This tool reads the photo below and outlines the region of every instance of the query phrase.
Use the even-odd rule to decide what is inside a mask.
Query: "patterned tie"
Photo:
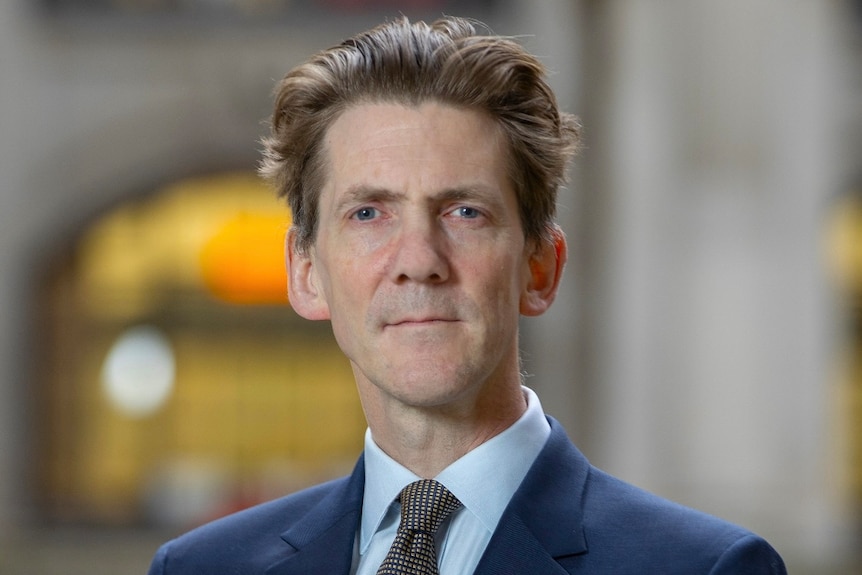
[[[395,538],[386,557],[378,570],[376,575],[439,575],[434,540],[435,533],[447,516],[460,507],[460,501],[441,484],[434,480],[420,480],[405,486],[399,497],[401,504],[401,518]]]

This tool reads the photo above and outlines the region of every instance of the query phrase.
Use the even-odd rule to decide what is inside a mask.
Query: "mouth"
[[[428,317],[426,318],[407,318],[387,323],[385,327],[426,327],[456,323],[458,320],[447,318]]]

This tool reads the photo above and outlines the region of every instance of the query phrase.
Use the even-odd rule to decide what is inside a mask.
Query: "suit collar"
[[[530,573],[538,575],[564,574],[568,572],[557,562],[566,557],[584,553],[587,549],[584,533],[582,502],[590,464],[568,439],[562,427],[549,417],[552,434],[509,504],[476,570],[474,575],[500,575],[514,573]],[[364,482],[364,462],[361,456],[352,475],[341,482],[281,536],[288,548],[287,556],[266,570],[267,575],[319,573],[349,573],[353,557],[353,548],[360,520]]]
[[[353,557],[353,549],[361,512],[364,477],[364,462],[361,456],[354,470],[348,478],[340,480],[336,487],[280,536],[288,546],[286,557],[274,564],[266,571],[267,575],[319,573],[349,573]]]
[[[539,574],[566,573],[557,561],[562,558],[587,552],[587,547],[584,533],[582,500],[589,471],[589,463],[569,440],[561,426],[553,418],[548,418],[551,425],[551,435],[506,510],[476,570],[476,575],[488,575],[526,572]]]

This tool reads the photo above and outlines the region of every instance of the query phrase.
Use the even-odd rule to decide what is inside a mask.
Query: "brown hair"
[[[277,85],[270,136],[264,139],[264,157],[259,171],[289,203],[297,233],[297,249],[310,248],[316,235],[319,193],[326,178],[324,135],[337,116],[353,104],[390,102],[417,105],[428,100],[486,112],[497,122],[508,139],[512,180],[517,195],[526,238],[531,241],[545,238],[554,218],[557,192],[565,181],[567,165],[578,145],[578,125],[575,116],[560,112],[554,94],[545,79],[545,69],[538,59],[510,38],[479,35],[472,21],[448,16],[429,25],[423,22],[410,23],[404,16],[357,35],[312,57],[309,61],[295,68]]]

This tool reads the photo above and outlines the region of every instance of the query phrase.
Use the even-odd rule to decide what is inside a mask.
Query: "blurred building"
[[[484,19],[496,33],[517,35],[546,61],[563,106],[583,117],[585,146],[559,210],[573,253],[554,313],[524,323],[524,365],[545,406],[598,466],[662,495],[746,525],[774,542],[795,573],[856,573],[862,505],[862,51],[862,7],[857,0],[751,0],[674,2],[657,0],[12,0],[0,5],[0,572],[42,573],[143,571],[157,541],[198,522],[349,470],[359,452],[364,424],[349,369],[325,327],[295,318],[284,297],[280,242],[289,214],[254,176],[274,82],[312,52],[402,11],[414,19],[450,13]]]

